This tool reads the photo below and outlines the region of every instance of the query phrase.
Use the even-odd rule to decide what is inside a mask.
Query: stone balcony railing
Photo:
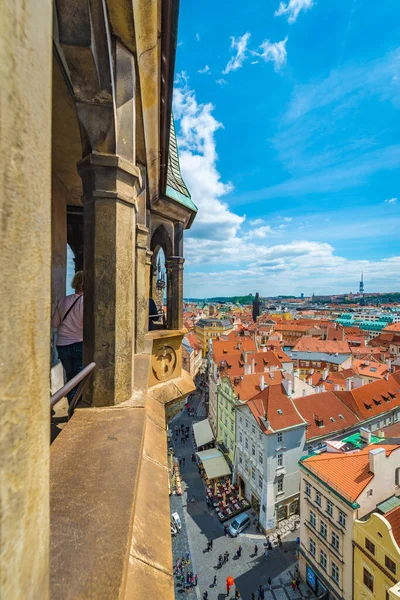
[[[145,589],[147,597],[173,600],[172,548],[169,522],[170,518],[167,449],[167,422],[184,405],[186,396],[196,388],[188,373],[182,369],[182,340],[185,333],[185,329],[153,331],[146,335],[146,352],[135,356],[134,367],[135,393],[131,399],[115,406],[84,409],[78,409],[63,431],[51,446],[51,598],[62,600],[81,598],[88,600],[140,600]]]

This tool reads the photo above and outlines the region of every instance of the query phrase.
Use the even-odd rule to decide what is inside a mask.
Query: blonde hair
[[[75,290],[81,292],[83,292],[84,279],[84,275],[82,270],[76,272],[71,283],[71,287]]]

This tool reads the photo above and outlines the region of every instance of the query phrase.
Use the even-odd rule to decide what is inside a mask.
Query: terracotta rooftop
[[[400,506],[396,507],[389,512],[384,515],[384,517],[390,524],[392,528],[392,532],[398,546],[400,546]]]
[[[382,378],[388,370],[388,365],[385,363],[380,363],[375,359],[371,360],[359,359],[353,358],[353,368],[359,375],[372,377],[375,378]]]
[[[293,351],[335,354],[351,354],[351,351],[348,342],[344,341],[322,340],[314,337],[304,336],[299,339],[293,349]]]
[[[241,401],[247,401],[253,398],[260,393],[260,378],[263,374],[265,386],[278,387],[281,383],[283,378],[281,372],[278,370],[273,373],[267,373],[246,375],[239,381],[233,379],[233,384],[235,393]]]
[[[396,332],[400,333],[400,322],[396,322],[398,323],[394,323],[386,325],[382,332]]]
[[[213,340],[213,355],[214,361],[221,360],[224,355],[229,354],[233,354],[237,353],[239,355],[244,351],[251,351],[256,352],[256,344],[254,340],[249,336],[240,336],[240,339],[232,341],[219,339]]]
[[[370,482],[374,476],[369,469],[369,452],[371,445],[353,454],[342,454],[326,453],[310,456],[301,460],[302,464],[313,473],[327,483],[327,485],[336,489],[346,498],[354,503],[361,493]],[[396,450],[400,451],[400,445],[385,445],[386,456],[390,455],[392,451]],[[375,449],[380,446],[374,445]]]
[[[275,352],[269,351],[264,352],[253,353],[241,352],[243,353],[226,354],[214,356],[214,360],[219,368],[228,374],[229,376],[234,377],[245,375],[246,363],[250,369],[251,368],[254,360],[254,365],[255,373],[265,373],[265,368],[276,367],[278,369],[282,369],[282,364],[277,357]]]
[[[264,433],[270,433],[298,425],[304,424],[304,420],[298,412],[292,400],[286,394],[282,386],[275,385],[265,389],[247,403],[249,409],[257,420],[260,427]],[[270,426],[268,430],[266,427],[265,422],[260,418],[263,417],[270,422]]]
[[[396,373],[388,376],[387,380],[384,378],[371,383],[349,391],[338,391],[334,393],[362,420],[384,413],[400,405],[400,383],[396,378]]]
[[[308,424],[306,434],[307,441],[346,429],[352,426],[357,425],[360,421],[356,414],[341,401],[336,394],[331,391],[327,391],[321,393],[300,397],[294,400],[296,408]]]

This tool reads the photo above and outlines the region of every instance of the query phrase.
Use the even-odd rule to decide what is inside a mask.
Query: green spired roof
[[[178,202],[190,210],[197,213],[197,208],[191,199],[190,194],[182,178],[180,167],[178,149],[175,129],[173,117],[171,117],[169,146],[167,174],[166,196]]]

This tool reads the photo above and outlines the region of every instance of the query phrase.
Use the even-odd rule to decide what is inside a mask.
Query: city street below
[[[220,523],[213,509],[207,506],[204,483],[199,473],[198,465],[193,459],[192,425],[205,417],[204,399],[201,390],[201,376],[197,381],[197,390],[188,400],[191,409],[194,409],[194,417],[189,416],[187,408],[178,414],[169,425],[171,436],[170,446],[174,447],[174,456],[180,460],[180,470],[182,482],[182,496],[171,494],[171,513],[178,512],[183,527],[173,538],[173,566],[180,560],[184,563],[181,569],[175,569],[175,590],[176,598],[186,597],[190,600],[201,600],[205,597],[211,600],[233,599],[237,589],[242,600],[252,600],[252,592],[255,599],[261,598],[277,600],[296,600],[316,597],[303,581],[294,589],[293,579],[298,578],[297,567],[297,531],[291,532],[282,539],[282,548],[275,547],[265,556],[266,548],[264,544],[267,538],[256,531],[256,515],[250,507],[247,511],[253,524],[235,538],[224,533],[224,524]],[[189,439],[184,441],[181,432],[181,425],[190,427]],[[229,560],[218,568],[218,557],[229,552]],[[227,596],[226,579],[231,576],[235,582]],[[238,546],[242,546],[241,557],[237,556]],[[179,434],[175,436],[175,425],[179,426]],[[212,549],[208,549],[208,543],[212,539]],[[190,574],[194,581],[190,583]],[[196,585],[195,578],[196,574],[198,579]],[[267,582],[271,578],[271,585]]]

